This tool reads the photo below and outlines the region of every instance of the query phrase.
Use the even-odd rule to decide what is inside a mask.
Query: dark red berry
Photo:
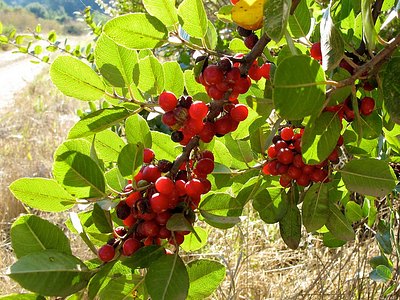
[[[155,158],[155,154],[153,150],[148,148],[146,148],[144,149],[143,162],[149,164],[147,163],[151,163],[151,161]]]
[[[126,256],[130,256],[143,246],[141,244],[141,242],[133,238],[128,238],[123,244],[123,255]]]
[[[156,166],[152,165],[147,165],[143,170],[143,180],[145,180],[149,182],[154,182],[161,176],[161,172]]]
[[[178,246],[182,244],[184,240],[184,236],[176,232],[174,234],[174,238],[172,235],[169,239],[169,242],[171,245]]]
[[[248,114],[248,109],[245,105],[241,104],[238,104],[234,106],[230,112],[230,115],[232,119],[238,122],[243,121],[247,118]]]
[[[139,224],[138,229],[137,229],[140,234],[146,237],[151,236],[157,236],[159,232],[159,225],[153,220],[149,220],[151,221],[146,221],[142,223]]]
[[[193,98],[190,96],[183,96],[181,97],[180,97],[179,101],[179,105],[184,108],[189,109],[193,102]]]
[[[375,102],[373,98],[369,97],[365,97],[361,99],[360,104],[360,113],[365,116],[367,116],[371,114],[374,111],[375,107]]]
[[[253,33],[252,30],[249,30],[239,26],[238,25],[237,30],[238,34],[243,37],[247,37]]]
[[[199,134],[200,138],[204,143],[208,143],[211,142],[216,133],[214,124],[209,122],[205,122],[203,128],[203,129]]]
[[[127,205],[125,201],[120,201],[117,206],[116,209],[116,213],[118,218],[122,220],[126,219],[130,214],[131,212],[131,208]]]
[[[167,160],[163,159],[161,160],[159,160],[157,166],[162,173],[165,173],[170,171],[173,165],[173,163]]]
[[[197,168],[198,172],[205,174],[210,174],[214,169],[214,161],[208,158],[202,158],[204,159],[200,159],[196,165],[196,170]]]
[[[106,244],[107,245],[103,245],[98,251],[98,256],[100,260],[104,262],[108,262],[112,260],[114,258],[115,254],[115,250],[113,246]]]
[[[224,76],[223,72],[220,67],[219,67],[216,65],[210,65],[206,67],[203,72],[203,78],[205,82],[209,85],[213,85],[223,80]]]
[[[259,39],[257,35],[253,33],[252,33],[244,39],[244,43],[247,48],[251,49],[255,46]]]
[[[173,112],[174,111],[172,111],[165,113],[162,117],[162,122],[166,125],[171,127],[175,125],[177,122],[177,121]]]
[[[292,178],[286,174],[285,174],[281,176],[279,181],[282,187],[286,188],[286,187],[290,186],[290,185]]]
[[[302,172],[302,170],[300,168],[296,167],[293,165],[291,165],[288,169],[287,173],[291,178],[295,180],[299,178],[301,176]]]
[[[163,211],[165,212],[158,213],[155,218],[155,221],[160,225],[166,225],[166,224],[171,216],[172,216],[171,212],[167,211]]]
[[[171,137],[172,141],[179,143],[180,142],[184,139],[184,133],[183,135],[182,131],[174,131],[173,133],[172,131]]]

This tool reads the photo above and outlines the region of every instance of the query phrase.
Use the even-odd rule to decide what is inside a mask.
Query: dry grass
[[[358,235],[359,240],[336,250],[330,250],[322,246],[320,241],[314,236],[304,234],[300,249],[295,251],[287,249],[280,238],[277,226],[264,224],[250,208],[246,208],[246,219],[236,227],[228,230],[220,230],[207,227],[210,233],[209,245],[199,252],[188,255],[186,259],[201,257],[218,260],[227,266],[227,278],[211,299],[359,299],[378,299],[382,293],[382,286],[369,280],[368,275],[371,270],[367,261],[379,252],[375,241],[371,239],[367,232]],[[67,99],[54,89],[48,79],[48,75],[43,75],[38,81],[30,85],[22,94],[18,95],[15,105],[0,115],[1,126],[0,133],[0,192],[1,196],[0,208],[3,213],[1,219],[0,270],[4,271],[14,260],[10,245],[8,232],[13,219],[26,209],[13,198],[7,187],[13,180],[25,176],[36,176],[49,177],[51,173],[52,156],[55,149],[64,139],[68,130],[76,119],[74,110],[83,103]],[[0,294],[20,292],[20,288],[5,276],[0,276]],[[54,223],[61,225],[66,218],[64,214],[58,215],[43,215]],[[74,244],[76,254],[81,257],[85,247],[77,239]]]

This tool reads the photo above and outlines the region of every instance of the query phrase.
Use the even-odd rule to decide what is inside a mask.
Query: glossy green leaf
[[[215,140],[213,151],[214,155],[215,162],[218,163],[228,166],[231,166],[233,158],[229,151],[225,145],[225,144],[218,140]]]
[[[194,232],[195,230],[196,234],[192,233],[190,233],[187,235],[185,235],[184,241],[180,246],[184,251],[189,252],[196,251],[204,247],[207,243],[208,234],[206,230],[200,227],[194,227]],[[200,238],[200,242],[198,238],[198,236]]]
[[[113,18],[104,25],[103,32],[106,35],[116,43],[122,46],[133,49],[151,49],[159,47],[167,41],[168,37],[168,32],[166,26],[158,19],[145,13],[133,13],[131,14],[127,14]]]
[[[379,245],[383,252],[387,254],[391,254],[393,250],[391,235],[390,231],[391,231],[390,225],[389,225],[382,221],[380,221],[378,227],[378,231],[375,237],[378,242]]]
[[[264,5],[264,15],[266,20],[264,23],[264,29],[268,36],[276,42],[279,42],[283,36],[286,29],[290,13],[291,1],[289,0],[268,0]]]
[[[147,12],[151,15],[159,19],[165,26],[169,27],[174,25],[174,24],[178,23],[178,19],[177,12],[175,6],[175,0],[143,0],[143,4]]]
[[[331,232],[326,232],[328,233],[324,233],[323,238],[323,244],[328,247],[331,248],[337,248],[342,246],[346,244],[346,242],[345,240],[341,240],[335,237]]]
[[[362,0],[361,3],[362,26],[363,28],[363,38],[366,43],[367,46],[370,51],[374,50],[375,48],[377,38],[377,34],[375,30],[374,21],[372,14],[372,9],[373,1],[371,0]]]
[[[50,69],[51,80],[62,93],[68,96],[81,100],[87,101],[100,100],[104,95],[105,87],[103,82],[99,76],[87,65],[78,59],[70,56],[58,56],[53,62]]]
[[[12,247],[17,258],[19,258],[28,254],[48,249],[53,249],[67,254],[71,254],[71,250],[69,240],[60,228],[46,220],[34,215],[25,215],[20,217],[11,225],[11,233],[10,231]]]
[[[285,215],[283,217],[279,222],[279,227],[281,236],[285,243],[288,247],[294,250],[298,248],[300,242],[301,236],[301,215],[299,210],[296,205],[290,205],[287,210]]]
[[[311,186],[307,191],[304,197],[302,208],[303,223],[307,230],[307,232],[312,232],[317,230],[321,228],[326,222],[329,216],[329,199],[328,186],[325,184],[318,183]]]
[[[253,201],[253,206],[255,210],[259,213],[261,219],[268,224],[272,224],[277,222],[283,218],[288,210],[289,204],[287,200],[287,197],[283,189],[274,187],[262,189],[258,192]]]
[[[274,82],[273,99],[275,108],[281,117],[292,120],[298,120],[310,115],[315,115],[319,113],[323,106],[325,98],[325,76],[323,70],[317,61],[305,55],[298,55],[289,57],[283,60],[278,66],[275,72]]]
[[[71,139],[93,135],[97,132],[99,132],[111,127],[112,126],[119,123],[129,116],[130,113],[125,108],[119,107],[113,108],[108,108],[97,110],[87,115],[77,122],[71,129],[68,134],[68,138]]]
[[[183,213],[174,213],[168,220],[167,225],[166,223],[166,228],[171,231],[194,231],[192,224],[188,220]]]
[[[202,216],[204,217],[206,222],[215,227],[224,229],[232,227],[240,221],[239,215],[241,215],[243,207],[236,199],[231,197],[229,194],[220,193],[216,193],[208,196],[200,203],[199,210]]]
[[[385,161],[370,158],[353,160],[346,164],[344,168],[340,170],[344,183],[349,190],[365,195],[369,195],[378,197],[382,197],[390,193],[396,185],[397,180],[393,170]]]
[[[362,116],[357,120],[359,121],[352,122],[352,126],[357,133],[361,132],[361,134],[362,138],[367,139],[377,139],[382,133],[382,119],[376,111],[375,111],[370,114],[371,115],[366,116]]]
[[[217,18],[222,21],[228,23],[232,23],[232,19],[231,14],[232,8],[235,6],[231,5],[223,5],[225,6],[221,6],[216,14]]]
[[[202,0],[185,0],[178,6],[178,13],[182,27],[191,37],[202,38],[206,35],[207,31],[207,18],[206,14]]]
[[[86,286],[92,273],[79,259],[71,255],[53,250],[43,250],[43,251],[32,253],[22,257],[15,263],[11,266],[7,275],[20,284],[24,288],[42,295],[49,296],[66,296],[74,293],[80,290]]]
[[[101,233],[113,233],[113,224],[111,219],[111,215],[109,210],[103,210],[98,203],[94,203],[93,209],[91,213],[92,215],[92,219],[95,226]]]
[[[190,285],[188,296],[187,300],[201,300],[206,298],[212,294],[224,280],[226,271],[224,266],[220,263],[215,261],[202,259],[193,261],[187,265],[187,269],[189,277]]]
[[[204,86],[197,82],[196,82],[195,78],[193,74],[193,70],[185,70],[184,73],[185,88],[186,88],[188,95],[192,96],[194,99],[203,101],[207,102],[211,101],[205,90]]]
[[[348,241],[354,240],[355,236],[354,230],[353,229],[350,224],[341,211],[337,208],[336,204],[335,204],[331,202],[329,204],[330,215],[326,223],[326,226],[329,230],[336,238],[341,240]]]
[[[384,97],[384,103],[387,110],[391,118],[395,123],[400,124],[400,85],[399,81],[400,75],[400,57],[395,57],[390,60],[388,64],[385,72],[383,75],[382,89]]]
[[[383,265],[379,265],[369,274],[369,278],[374,281],[379,282],[387,282],[392,279],[392,272],[388,267]]]
[[[154,95],[159,95],[164,89],[164,71],[162,65],[153,55],[145,57],[144,59],[139,60],[139,71],[137,75],[138,76],[135,80],[139,89],[144,93],[148,93]]]
[[[140,142],[147,148],[152,148],[152,137],[150,131],[149,126],[144,118],[140,114],[135,114],[126,119],[125,126],[125,130],[126,138],[129,143],[135,144]]]
[[[207,25],[207,32],[205,38],[205,43],[207,47],[207,48],[212,50],[216,48],[218,40],[218,35],[216,29],[213,24],[210,20],[208,20]]]
[[[143,153],[144,149],[143,144],[139,143],[140,144],[128,144],[122,149],[118,158],[118,167],[120,171],[121,175],[127,178],[131,178],[136,175],[142,166],[143,162]]]
[[[345,215],[348,220],[353,223],[354,222],[360,221],[363,217],[362,209],[359,204],[358,204],[353,201],[348,201],[345,207]]]
[[[117,44],[117,43],[104,34],[102,34],[97,41],[94,53],[96,65],[103,77],[114,87],[126,87],[133,83],[133,75],[135,67],[138,61],[137,52]]]
[[[164,255],[152,263],[151,263],[146,275],[145,280],[146,287],[152,299],[167,300],[185,300],[188,294],[189,286],[189,277],[185,265],[182,260],[178,255]]]
[[[69,140],[60,145],[56,151],[54,157],[53,170],[53,174],[57,181],[72,195],[78,198],[105,197],[105,180],[103,172],[98,165],[90,156],[91,145],[88,141],[80,139],[75,140]]]
[[[164,85],[164,89],[167,91],[173,92],[178,97],[183,94],[184,88],[184,78],[182,70],[178,62],[174,61],[171,61],[163,63],[164,74],[165,76]]]
[[[165,255],[165,251],[163,247],[152,245],[150,246],[146,246],[141,248],[133,254],[133,255],[122,261],[122,264],[132,269],[143,268],[148,268],[152,263],[153,262],[157,260],[161,257]]]
[[[305,128],[301,143],[302,143],[302,151],[303,159],[306,164],[317,164],[327,159],[335,148],[341,132],[341,122],[337,114],[330,112],[323,112],[318,118],[309,120]]]
[[[55,212],[65,211],[73,207],[76,203],[76,199],[54,180],[45,178],[20,178],[12,183],[10,186],[10,190],[16,198],[25,204],[33,208],[44,211]]]
[[[289,29],[293,37],[298,38],[307,36],[311,26],[311,21],[309,8],[308,7],[306,1],[300,1],[296,8],[293,15],[290,15],[288,21]]]
[[[94,144],[96,152],[98,158],[104,162],[117,162],[118,156],[125,144],[125,143],[120,136],[114,132],[110,130],[105,130],[98,133],[94,136]]]
[[[155,131],[151,131],[152,141],[152,150],[156,153],[157,157],[161,157],[164,159],[171,160],[169,161],[174,161],[175,159],[180,153],[181,148],[175,143],[172,141],[169,135],[159,132]]]
[[[322,62],[322,66],[324,70],[330,70],[336,67],[340,62],[344,54],[344,43],[339,30],[335,26],[331,17],[330,6],[325,10],[322,18],[320,26],[321,44]]]
[[[122,191],[126,185],[127,183],[127,181],[122,175],[117,167],[114,167],[105,173],[106,181],[108,186],[115,190],[120,191]]]

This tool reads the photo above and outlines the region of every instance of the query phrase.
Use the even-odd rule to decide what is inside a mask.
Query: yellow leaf
[[[249,30],[256,30],[262,27],[263,21],[264,6],[265,0],[239,0],[236,4],[232,9],[232,20],[239,26]]]

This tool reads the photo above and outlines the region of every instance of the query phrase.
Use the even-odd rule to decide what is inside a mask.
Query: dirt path
[[[13,104],[14,94],[22,90],[28,83],[32,82],[41,71],[48,66],[44,63],[36,64],[30,62],[31,58],[25,54],[14,54],[10,52],[0,52],[0,109]]]

